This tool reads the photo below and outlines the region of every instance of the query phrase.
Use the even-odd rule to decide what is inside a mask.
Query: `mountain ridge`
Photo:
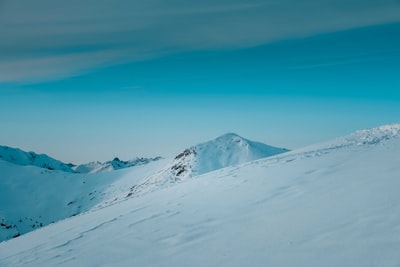
[[[246,266],[250,263],[255,266],[271,265],[276,266],[369,266],[371,262],[377,266],[397,266],[400,262],[399,252],[400,220],[399,179],[400,167],[399,162],[400,134],[397,125],[364,130],[321,144],[221,169],[169,186],[160,186],[155,190],[129,198],[108,206],[59,222],[9,241],[0,243],[0,266],[76,266],[83,263],[90,266],[128,266],[134,263],[141,266]],[[195,154],[189,151],[177,157],[181,159]]]
[[[275,153],[275,148],[259,143],[249,141],[235,134],[227,134],[210,141],[193,146],[199,150],[199,155],[206,151],[207,157],[189,160],[193,152],[190,148],[176,156],[172,163],[165,163],[164,168],[160,166],[169,159],[155,158],[138,158],[128,161],[124,161],[117,158],[103,163],[95,162],[79,165],[67,164],[67,171],[56,166],[46,169],[47,165],[33,164],[32,160],[23,161],[19,159],[36,154],[32,152],[25,152],[19,149],[5,148],[4,151],[13,152],[8,154],[14,156],[14,160],[0,160],[0,172],[4,172],[0,184],[0,196],[3,189],[3,203],[11,203],[20,208],[14,209],[6,209],[0,213],[0,221],[4,226],[0,225],[0,240],[12,238],[65,218],[85,212],[91,209],[104,207],[115,203],[133,195],[133,191],[141,189],[147,192],[161,185],[182,180],[184,174],[187,178],[216,169],[234,165],[264,156],[270,155],[271,151]],[[196,169],[199,162],[208,161],[222,157],[222,161],[217,164],[200,170]],[[188,162],[183,168],[194,168],[195,173],[187,173],[174,166],[176,159],[181,163]],[[62,166],[63,163],[43,154],[43,162],[55,162]],[[35,199],[35,207],[29,208],[30,198],[31,193],[41,196]],[[147,175],[139,173],[139,168],[146,171]],[[19,168],[18,164],[25,163],[25,168]],[[12,189],[15,195],[24,195],[19,198],[13,196]],[[254,149],[258,153],[249,153]],[[113,170],[121,170],[121,172],[113,172]],[[45,203],[51,198],[51,203]],[[17,150],[18,156],[13,155]],[[154,170],[152,166],[158,166]],[[41,208],[49,206],[45,209]]]
[[[34,152],[29,152],[16,148],[0,145],[0,159],[17,165],[26,166],[34,166],[52,171],[54,170],[72,173],[92,173],[116,170],[122,169],[144,164],[162,159],[162,157],[147,158],[137,157],[131,160],[124,161],[116,157],[112,160],[104,162],[95,161],[83,164],[76,165],[71,163],[66,163],[51,157],[46,154],[38,154]]]
[[[17,165],[25,166],[30,165],[50,170],[58,170],[66,172],[76,172],[72,168],[74,165],[70,163],[68,164],[60,161],[49,156],[45,154],[38,154],[34,152],[27,152],[20,149],[6,146],[0,146],[0,160],[4,160]]]
[[[180,179],[205,173],[226,167],[244,163],[254,160],[279,154],[290,151],[288,149],[275,147],[258,142],[252,141],[242,137],[235,133],[226,133],[216,138],[206,142],[200,143],[187,149],[186,149],[175,157],[171,172],[174,176]]]
[[[38,218],[46,212],[41,209],[35,213],[35,209],[30,209],[28,217],[10,210],[8,214],[15,214],[10,217],[0,212],[0,236],[2,240],[17,236],[46,225],[55,220],[60,220],[93,209],[101,209],[110,205],[118,203],[132,197],[138,197],[170,186],[175,183],[187,180],[192,177],[216,175],[258,163],[271,166],[278,163],[291,162],[305,158],[315,158],[327,155],[339,150],[351,148],[362,149],[366,147],[385,146],[392,140],[397,140],[400,135],[400,124],[392,124],[355,132],[328,142],[284,153],[286,149],[277,148],[280,153],[263,158],[257,153],[247,153],[253,151],[254,146],[258,147],[260,143],[251,141],[232,133],[226,134],[209,141],[190,147],[172,159],[161,159],[143,164],[136,164],[133,169],[125,168],[123,172],[97,171],[95,168],[85,174],[44,169],[36,166],[21,168],[11,162],[0,160],[0,170],[2,177],[0,189],[3,203],[15,203],[15,207],[29,207],[30,199],[35,194],[40,194],[44,202],[36,203],[36,205],[45,207],[48,199],[57,198],[52,200],[53,210],[58,210],[62,213],[51,218]],[[110,168],[125,167],[117,165],[130,163],[115,158]],[[209,166],[201,161],[213,159],[216,154],[214,163]],[[30,184],[40,183],[35,191],[30,190]],[[56,189],[59,182],[63,189],[58,193]],[[228,153],[219,160],[220,152]],[[21,200],[12,201],[17,195]],[[231,157],[232,153],[243,157]],[[138,174],[139,169],[146,172]],[[272,148],[266,145],[262,148]],[[29,220],[34,219],[33,225]],[[12,228],[17,225],[18,229]],[[79,190],[74,189],[76,185]],[[14,183],[18,181],[18,186]],[[22,191],[18,191],[19,186]]]

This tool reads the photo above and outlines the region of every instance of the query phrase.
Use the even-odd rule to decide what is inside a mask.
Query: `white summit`
[[[228,133],[208,142],[202,143],[187,149],[175,157],[171,170],[173,174],[178,180],[189,176],[191,177],[209,172],[230,166],[233,166],[262,158],[263,158],[290,151],[287,149],[274,147],[258,142],[248,140],[234,133]]]

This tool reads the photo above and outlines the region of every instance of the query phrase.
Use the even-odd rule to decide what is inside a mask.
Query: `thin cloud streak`
[[[289,68],[289,69],[296,70],[318,69],[338,66],[342,66],[358,64],[363,64],[369,62],[375,62],[384,61],[389,59],[393,60],[396,59],[400,59],[400,53],[383,53],[385,54],[373,55],[364,55],[356,57],[340,58],[327,58],[323,61],[315,62],[309,62],[309,63]]]

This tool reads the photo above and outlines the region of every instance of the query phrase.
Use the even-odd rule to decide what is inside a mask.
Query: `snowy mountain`
[[[126,192],[135,181],[151,174],[154,166],[161,166],[157,164],[149,164],[157,161],[162,161],[160,157],[154,158],[138,158],[128,161],[122,161],[117,158],[111,161],[85,164],[76,166],[72,164],[67,164],[43,154],[38,154],[0,145],[0,241],[10,239],[63,219],[82,213],[94,207],[100,203],[106,202],[122,192]],[[132,167],[132,170],[107,174],[108,172]],[[150,165],[142,168],[134,168],[142,165]],[[97,175],[90,175],[97,172]]]
[[[394,266],[400,266],[400,197],[400,123],[363,131],[322,144],[205,173],[198,177],[156,189],[86,213],[62,221],[0,244],[0,266],[221,266]]]
[[[11,163],[24,166],[29,165],[35,166],[46,169],[51,170],[58,170],[66,172],[73,172],[75,171],[71,168],[75,165],[71,164],[67,164],[43,154],[37,154],[33,152],[26,152],[21,150],[17,148],[13,148],[5,146],[0,146],[0,160],[11,162]]]
[[[165,160],[154,161],[116,171],[91,174],[84,174],[44,169],[34,166],[21,166],[0,160],[0,242],[12,238],[66,218],[80,214],[94,208],[100,204],[109,206],[116,196],[126,191],[134,184],[149,176],[166,164]]]
[[[57,170],[66,172],[77,173],[92,173],[116,170],[127,168],[135,166],[149,163],[153,161],[161,160],[161,157],[149,158],[137,158],[127,161],[123,161],[118,158],[117,157],[110,161],[107,161],[103,163],[98,161],[84,164],[76,165],[69,163],[67,164],[48,156],[45,154],[37,154],[34,152],[26,152],[22,150],[17,148],[13,148],[5,146],[0,146],[0,160],[4,160],[17,165],[28,166],[34,166],[50,170]]]
[[[220,169],[245,163],[254,160],[288,152],[289,150],[282,148],[273,147],[265,144],[248,140],[233,133],[228,133],[213,140],[190,147],[177,155],[172,162],[156,173],[138,184],[134,184],[124,196],[119,196],[118,199],[134,196],[147,193],[163,186],[168,186],[177,182],[185,181],[185,179],[197,176]]]
[[[104,163],[96,162],[75,166],[71,164],[67,173],[61,168],[42,169],[43,165],[38,168],[29,161],[14,160],[9,162],[16,163],[26,162],[29,166],[23,167],[0,161],[0,171],[2,175],[0,182],[0,191],[2,203],[10,203],[0,213],[0,241],[21,235],[56,221],[80,214],[95,207],[104,207],[123,200],[127,198],[153,190],[160,186],[199,174],[269,156],[287,151],[286,149],[276,148],[259,143],[247,140],[235,134],[226,134],[214,140],[193,147],[184,151],[192,151],[194,154],[183,152],[173,160],[163,160],[159,157],[155,158],[139,158],[129,161],[123,161],[117,158]],[[43,154],[43,162],[48,165],[55,160]],[[15,149],[20,155],[17,159],[33,154]],[[128,168],[133,168],[129,171],[106,173],[113,171]],[[182,173],[176,173],[178,167],[189,171]],[[137,168],[142,165],[148,165],[141,168]],[[13,151],[11,148],[4,151]]]
[[[85,164],[78,165],[73,167],[73,171],[74,170],[79,173],[94,173],[107,171],[118,170],[120,169],[132,167],[144,164],[147,164],[153,161],[156,161],[161,159],[161,157],[149,158],[137,158],[132,160],[124,161],[121,160],[117,157],[111,161],[107,161],[103,163],[98,161],[96,162],[92,162]]]
[[[287,149],[274,147],[261,143],[248,140],[233,133],[228,133],[208,142],[202,143],[183,151],[183,152],[176,156],[170,170],[174,179],[178,179],[180,180],[187,177],[191,177],[230,166],[232,166],[290,151]]]

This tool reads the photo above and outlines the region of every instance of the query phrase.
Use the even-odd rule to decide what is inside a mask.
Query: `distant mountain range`
[[[45,154],[37,154],[34,152],[26,152],[20,149],[4,146],[0,146],[0,159],[17,165],[28,166],[26,165],[34,166],[50,170],[55,170],[74,173],[92,173],[116,170],[135,166],[144,164],[161,159],[161,157],[149,158],[137,158],[126,161],[121,160],[117,157],[110,161],[107,161],[103,163],[98,161],[79,165],[75,165],[70,163],[64,163]]]
[[[14,164],[24,166],[29,165],[38,167],[50,170],[58,170],[68,172],[76,172],[73,170],[74,164],[67,164],[43,154],[37,154],[34,152],[26,152],[21,150],[21,149],[4,146],[0,146],[0,160],[7,161]]]
[[[235,134],[226,134],[211,141],[194,146],[185,150],[173,159],[151,158],[138,158],[124,162],[118,158],[103,163],[99,162],[93,162],[79,165],[67,164],[46,155],[23,151],[17,148],[0,146],[0,172],[2,176],[0,182],[0,195],[3,190],[0,202],[9,204],[0,213],[0,221],[4,226],[0,228],[0,241],[28,232],[64,218],[79,214],[92,208],[97,205],[107,205],[128,197],[151,190],[157,185],[180,181],[184,179],[226,167],[235,165],[289,151],[285,149],[277,148],[245,139]],[[125,172],[114,174],[113,170],[120,170],[126,168]],[[32,194],[36,195],[34,203],[29,200]],[[138,173],[138,169],[141,165],[145,173]]]
[[[254,160],[290,151],[287,149],[274,147],[258,142],[251,141],[233,133],[228,133],[208,142],[202,143],[186,149],[175,157],[169,170],[173,178],[181,179],[205,173],[229,166],[240,164]],[[64,163],[45,154],[37,154],[34,152],[26,152],[20,149],[4,146],[0,146],[0,159],[18,165],[26,166],[28,165],[46,169],[75,173],[95,173],[122,169],[137,166],[162,159],[162,157],[146,158],[137,158],[126,161],[121,160],[117,157],[110,161],[103,162],[95,161],[84,164],[76,165],[69,163]]]
[[[320,157],[338,151],[345,151],[344,155],[339,157],[348,157],[360,149],[364,150],[385,144],[390,141],[395,145],[400,135],[400,124],[394,124],[356,132],[329,142],[291,151],[248,140],[236,134],[231,133],[223,135],[213,140],[189,147],[171,159],[164,159],[160,157],[150,158],[138,158],[128,161],[123,161],[117,158],[103,163],[95,162],[79,165],[67,164],[43,154],[37,154],[33,152],[25,152],[20,149],[0,146],[0,241],[9,239],[23,234],[69,217],[79,215],[85,212],[103,209],[127,200],[133,197],[139,198],[163,188],[167,188],[184,181],[199,177],[216,177],[222,175],[229,175],[234,170],[249,170],[243,166],[264,162],[262,166],[268,166],[272,162],[286,166],[289,162],[301,159]],[[380,151],[382,162],[385,161],[384,152]],[[264,171],[266,175],[270,169],[266,167]],[[122,170],[117,173],[113,170]],[[250,176],[255,175],[249,171]]]
[[[0,163],[0,240],[15,239],[0,243],[0,266],[129,266],[133,264],[140,266],[245,266],[250,263],[257,266],[369,266],[397,266],[399,262],[400,180],[400,123],[360,131],[324,143],[290,151],[250,141],[235,134],[226,134],[211,141],[188,148],[174,158],[143,161],[128,168],[129,163],[115,159],[105,164],[93,164],[80,173],[65,167],[62,163],[39,156],[2,148]]]
[[[131,160],[125,161],[121,160],[117,157],[113,159],[114,160],[104,162],[104,163],[98,161],[96,162],[92,162],[85,164],[74,166],[72,168],[75,172],[82,173],[94,173],[108,171],[117,170],[136,166],[145,164],[162,159],[162,157],[146,158],[136,158]]]

